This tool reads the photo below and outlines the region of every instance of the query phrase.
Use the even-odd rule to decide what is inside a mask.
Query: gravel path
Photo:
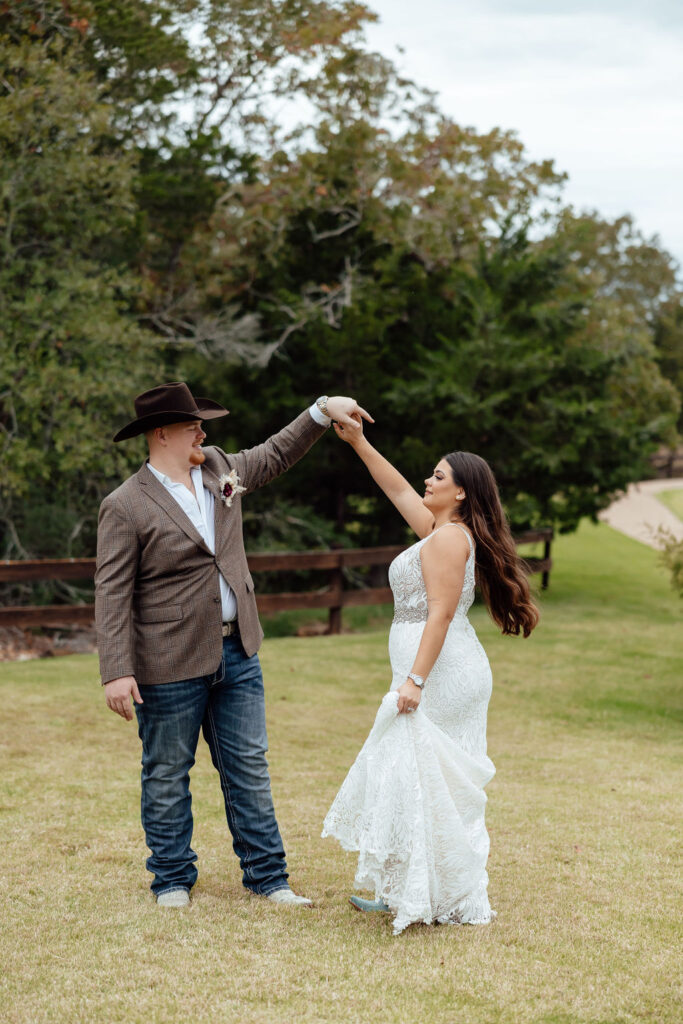
[[[657,548],[661,546],[656,537],[657,531],[660,527],[667,530],[679,539],[683,539],[683,522],[656,497],[658,492],[683,488],[683,477],[651,480],[630,485],[625,495],[599,514],[600,519],[621,532],[652,547]]]

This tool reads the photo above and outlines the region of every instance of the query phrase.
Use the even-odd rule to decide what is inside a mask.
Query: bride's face
[[[465,496],[465,492],[461,486],[455,484],[450,466],[445,460],[441,460],[434,469],[432,475],[425,480],[425,494],[422,503],[435,515],[445,510],[453,510]]]

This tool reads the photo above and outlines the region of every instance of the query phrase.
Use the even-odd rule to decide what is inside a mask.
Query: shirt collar
[[[184,486],[184,485],[174,481],[151,464],[151,462],[147,461],[148,468],[163,485],[170,488]],[[199,485],[203,485],[203,480],[200,466],[194,466],[191,470],[191,477],[195,486]]]

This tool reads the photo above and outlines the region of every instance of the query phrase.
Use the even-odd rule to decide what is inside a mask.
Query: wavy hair
[[[476,542],[476,578],[491,616],[504,635],[529,635],[538,622],[539,612],[531,598],[528,580],[516,548],[500,498],[494,474],[486,461],[476,454],[457,451],[444,456],[449,465],[455,484],[464,490],[465,497],[458,507],[457,516],[470,530]]]

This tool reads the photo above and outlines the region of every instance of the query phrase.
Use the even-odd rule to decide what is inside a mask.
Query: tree
[[[674,448],[683,429],[683,299],[675,261],[660,245],[658,238],[646,239],[627,215],[610,222],[595,213],[578,215],[568,208],[558,218],[557,235],[570,254],[576,282],[585,295],[589,313],[586,327],[597,344],[622,354],[620,373],[614,376],[612,386],[615,393],[616,412],[628,407],[641,409],[643,416],[648,408],[651,415],[650,451],[655,437]],[[666,393],[669,397],[670,413],[658,416],[657,409],[664,413]]]
[[[655,320],[653,340],[657,359],[662,375],[673,385],[680,399],[680,410],[677,423],[678,434],[683,434],[683,293],[678,292],[665,299],[658,309]]]
[[[595,517],[617,491],[644,472],[647,456],[676,412],[675,398],[653,362],[651,344],[633,334],[622,348],[610,333],[597,345],[591,327],[593,309],[576,280],[570,253],[559,242],[532,245],[523,230],[503,237],[492,251],[482,251],[475,275],[455,271],[449,282],[454,298],[449,308],[425,298],[423,304],[436,345],[419,344],[411,368],[413,380],[397,386],[394,393],[402,423],[411,424],[411,409],[421,410],[403,446],[409,458],[428,460],[424,437],[442,453],[455,447],[475,451],[487,458],[496,472],[510,517],[517,529],[553,523],[563,530],[574,530],[582,516]],[[629,389],[635,379],[642,388],[635,401]]]
[[[83,547],[91,549],[98,498],[130,465],[130,454],[112,447],[110,437],[133,388],[147,384],[160,367],[153,336],[138,327],[134,313],[138,282],[114,260],[121,235],[127,231],[134,213],[132,194],[134,160],[109,146],[111,111],[100,99],[91,75],[81,68],[77,48],[51,27],[43,34],[38,30],[0,40],[0,61],[5,70],[0,95],[0,176],[2,248],[0,262],[0,513],[3,522],[5,555],[67,554],[79,550],[79,534],[84,531]]]

